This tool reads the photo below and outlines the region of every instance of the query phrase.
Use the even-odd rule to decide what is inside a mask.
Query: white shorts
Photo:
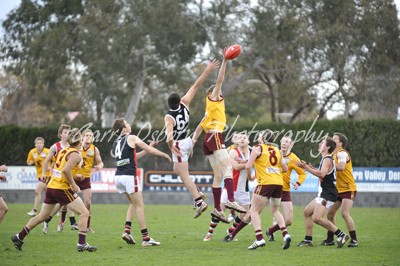
[[[189,156],[193,146],[193,142],[191,138],[189,137],[182,140],[180,140],[174,141],[174,146],[178,148],[180,151],[182,155],[181,157],[178,157],[173,154],[172,153],[173,161],[174,162],[187,162],[189,158]]]
[[[240,205],[250,205],[251,203],[250,194],[249,192],[237,191],[233,193],[235,194],[234,195],[235,201]],[[227,203],[228,201],[228,199],[227,190],[224,188],[221,195],[221,203]]]
[[[142,186],[141,186],[139,178],[137,176],[125,175],[116,175],[115,178],[115,184],[117,189],[119,193],[125,193],[131,194],[135,192],[139,192],[142,191]]]
[[[328,209],[329,209],[333,206],[335,202],[329,201],[328,201],[325,199],[320,197],[316,197],[315,199],[316,203],[320,204],[324,206]]]

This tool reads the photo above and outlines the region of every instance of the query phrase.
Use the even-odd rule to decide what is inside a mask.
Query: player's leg
[[[139,226],[141,230],[142,238],[142,246],[159,246],[161,243],[154,240],[150,237],[147,227],[145,217],[144,208],[144,204],[142,195],[142,191],[140,191],[130,194],[129,193],[130,200],[132,203],[133,209],[136,215]]]
[[[249,250],[253,250],[259,247],[264,246],[267,244],[263,238],[263,235],[261,227],[261,221],[260,214],[265,207],[268,202],[269,201],[267,197],[260,196],[255,194],[254,196],[253,194],[252,204],[250,210],[249,209],[251,220],[255,234],[256,239],[251,246],[248,247]]]
[[[277,223],[282,233],[283,239],[283,249],[288,249],[290,246],[291,241],[291,237],[288,233],[288,231],[286,227],[285,220],[283,216],[279,211],[279,207],[281,203],[281,198],[279,198],[271,197],[270,202],[270,208],[271,212]]]
[[[42,191],[46,188],[47,184],[46,183],[39,180],[39,181],[35,190],[35,196],[33,209],[29,212],[28,213],[29,216],[35,216],[37,213],[37,208],[41,202],[41,197]]]
[[[196,207],[196,211],[194,215],[194,219],[198,217],[207,209],[208,205],[203,201],[202,196],[201,196],[197,187],[194,182],[191,178],[189,174],[188,163],[188,161],[184,161],[182,162],[175,162],[174,165],[174,171],[181,179],[191,194],[194,199]]]
[[[97,250],[98,249],[94,246],[90,246],[86,241],[87,227],[87,223],[89,216],[89,212],[85,205],[80,197],[76,197],[75,200],[68,204],[68,209],[75,213],[79,216],[78,227],[78,239],[77,250],[80,252],[87,251],[92,252]]]
[[[1,195],[0,193],[0,225],[2,221],[8,210],[7,204],[6,203]]]
[[[62,205],[58,203],[54,206],[54,207],[52,211],[48,217],[47,217],[45,221],[43,221],[42,228],[43,233],[46,234],[47,234],[48,230],[48,225],[52,219],[54,215],[55,215],[59,212],[62,207]]]
[[[328,209],[327,215],[327,219],[330,221],[334,224],[336,224],[336,218],[335,220],[336,213],[340,207],[342,203],[341,200],[337,200],[332,207]],[[334,238],[334,233],[328,230],[326,239],[324,239],[321,243],[321,245],[326,246],[331,246],[335,245]]]
[[[93,232],[90,225],[91,219],[92,210],[91,208],[92,190],[93,189],[90,188],[82,190],[82,194],[84,198],[84,203],[86,208],[88,209],[89,213],[88,224],[87,222],[88,231]]]
[[[70,229],[73,230],[79,230],[79,228],[78,223],[77,223],[75,218],[75,214],[71,209],[67,207],[67,212],[69,217],[70,225]]]
[[[353,200],[352,199],[344,198],[342,201],[342,216],[346,223],[351,239],[350,244],[349,242],[349,247],[356,247],[358,246],[358,242],[357,240],[355,224],[353,219],[350,214],[353,204]]]
[[[304,215],[304,220],[306,232],[305,239],[300,242],[297,246],[301,247],[304,246],[313,246],[312,238],[313,228],[313,220],[312,218],[316,204],[316,199],[313,199],[305,208],[303,213]]]
[[[30,231],[34,228],[40,223],[44,221],[49,216],[51,212],[54,208],[56,203],[52,204],[43,203],[40,211],[39,214],[34,217],[31,218],[18,234],[14,235],[11,239],[16,249],[20,251],[22,250],[23,241],[25,237],[29,234]]]

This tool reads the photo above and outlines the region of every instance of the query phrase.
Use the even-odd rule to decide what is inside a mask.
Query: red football
[[[238,56],[240,55],[241,51],[241,46],[236,44],[229,47],[225,53],[225,59],[230,60],[234,59]]]

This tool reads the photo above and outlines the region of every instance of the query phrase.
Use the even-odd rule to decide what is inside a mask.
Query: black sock
[[[70,225],[74,225],[76,222],[74,215],[73,217],[69,217],[70,223]]]

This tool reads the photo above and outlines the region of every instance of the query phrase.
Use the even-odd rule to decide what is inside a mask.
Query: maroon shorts
[[[255,194],[265,197],[267,197],[269,200],[271,197],[276,198],[281,198],[282,196],[282,192],[283,186],[279,185],[258,185],[254,190],[254,194]]]
[[[338,193],[338,201],[342,201],[344,199],[349,199],[353,201],[354,201],[355,197],[356,197],[357,191],[346,191],[348,192]]]
[[[80,189],[81,190],[91,189],[91,185],[90,178],[85,178],[81,181],[75,180],[75,182]]]
[[[70,189],[58,189],[48,188],[47,187],[45,196],[44,203],[49,204],[54,204],[58,203],[61,205],[66,205],[72,202],[78,197],[77,193],[74,192]]]
[[[207,132],[203,140],[203,151],[204,155],[209,155],[213,154],[213,151],[227,148],[225,146],[224,139],[222,133],[218,132],[209,132],[208,134]]]
[[[289,202],[293,201],[291,199],[291,195],[290,191],[282,191],[282,196],[281,201],[284,202]]]

